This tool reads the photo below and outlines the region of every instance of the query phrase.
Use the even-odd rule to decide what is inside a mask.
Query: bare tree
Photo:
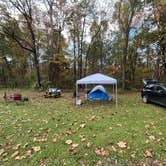
[[[52,0],[44,0],[44,3],[47,11],[48,20],[45,21],[45,24],[49,31],[47,33],[48,37],[49,35],[48,42],[48,54],[49,62],[48,69],[49,81],[53,83],[58,79],[58,78],[54,78],[57,76],[58,77],[58,73],[56,71],[56,66],[51,59],[56,55],[59,56],[57,55],[61,54],[62,49],[61,44],[61,40],[62,32],[63,32],[66,20],[66,16],[68,11],[68,7],[67,2],[66,0],[58,0],[60,1]],[[55,37],[56,35],[57,39],[55,41]]]
[[[35,19],[34,21],[33,8],[34,4],[33,0],[8,0],[10,6],[15,9],[17,10],[18,14],[19,15],[23,17],[23,24],[26,26],[27,30],[27,34],[22,36],[18,34],[15,30],[15,28],[18,28],[19,24],[19,22],[15,19],[17,18],[12,18],[12,16],[8,15],[6,15],[10,21],[12,20],[13,25],[11,29],[11,24],[9,29],[9,27],[2,24],[0,25],[3,26],[4,33],[9,37],[11,38],[20,45],[20,47],[32,53],[33,54],[34,64],[36,72],[37,83],[40,88],[41,86],[41,80],[39,64],[39,56],[37,44],[37,40],[35,32],[36,31],[34,25]],[[21,32],[21,28],[19,28],[20,30]],[[10,22],[7,23],[10,24]]]
[[[142,2],[138,0],[119,0],[115,5],[115,9],[116,9],[114,13],[114,17],[115,17],[119,25],[119,28],[122,35],[122,37],[124,40],[124,44],[122,60],[121,64],[122,70],[122,88],[125,89],[126,85],[126,63],[128,54],[129,36],[130,31],[132,24],[133,19],[137,11],[140,10],[141,4]]]

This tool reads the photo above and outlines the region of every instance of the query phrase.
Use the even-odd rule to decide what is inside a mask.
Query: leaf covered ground
[[[0,165],[37,165],[41,166],[50,165],[67,165],[71,166],[78,165],[125,165],[144,164],[148,165],[153,164],[162,164],[166,163],[166,109],[156,105],[148,104],[146,105],[142,103],[139,93],[128,93],[119,95],[119,105],[117,110],[114,103],[98,102],[86,102],[81,106],[75,106],[74,101],[71,97],[72,93],[64,93],[63,97],[55,99],[47,99],[43,98],[41,93],[30,90],[15,90],[20,92],[25,96],[30,97],[30,101],[26,103],[17,105],[16,103],[12,102],[5,103],[1,97],[0,102]],[[0,95],[2,96],[4,90],[0,90]],[[10,94],[15,91],[10,89]]]

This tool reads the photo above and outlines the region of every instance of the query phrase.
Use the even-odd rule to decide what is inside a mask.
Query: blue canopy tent
[[[76,102],[77,104],[78,89],[78,85],[79,85],[83,84],[87,86],[89,84],[99,84],[97,85],[102,84],[110,84],[115,85],[116,88],[115,89],[116,107],[117,105],[117,80],[108,76],[104,75],[100,73],[95,73],[97,74],[93,74],[88,76],[76,81]]]
[[[95,86],[92,90],[93,91],[90,91],[89,95],[88,93],[88,100],[99,100],[110,101],[111,100],[108,94],[108,93],[105,88],[101,85],[99,85]]]

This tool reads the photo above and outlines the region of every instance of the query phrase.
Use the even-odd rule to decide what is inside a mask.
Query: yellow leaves
[[[117,145],[121,148],[127,148],[127,143],[122,141],[118,142]]]
[[[146,150],[145,154],[144,152],[144,157],[146,158],[153,157],[153,152],[151,148],[150,150]]]
[[[71,140],[66,140],[66,142],[65,143],[69,145],[72,144],[73,141]]]
[[[33,149],[36,153],[37,152],[41,150],[40,146],[36,146],[32,147],[32,151]]]
[[[105,148],[103,148],[97,147],[99,148],[95,148],[95,151],[96,155],[107,156],[109,155],[109,151],[104,149]]]

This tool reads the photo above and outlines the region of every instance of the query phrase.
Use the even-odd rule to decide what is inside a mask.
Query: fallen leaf
[[[88,156],[88,153],[84,153],[84,157]]]
[[[96,138],[96,134],[93,134],[92,137],[95,138]]]
[[[119,154],[123,154],[124,152],[124,150],[119,150]]]
[[[53,143],[56,143],[57,142],[57,138],[55,136],[52,140]]]
[[[10,156],[13,157],[14,157],[18,156],[19,152],[20,151],[16,151]]]
[[[160,143],[161,139],[159,137],[156,141],[159,143]]]
[[[84,142],[86,139],[85,138],[81,138],[81,142]]]
[[[146,150],[145,155],[144,153],[144,157],[149,158],[149,157],[153,157],[153,153],[151,149],[150,150]]]
[[[38,138],[34,137],[33,142],[46,142],[47,140],[47,138]]]
[[[4,152],[5,154],[5,150],[4,149],[0,149],[0,157]]]
[[[147,124],[146,123],[145,128],[150,128],[150,126],[151,125]]]
[[[120,148],[126,148],[127,146],[126,142],[121,141],[117,143]]]
[[[24,156],[25,158],[33,156],[32,155],[32,151],[31,150],[27,150],[29,151],[25,152]]]
[[[3,161],[4,162],[8,161],[8,158],[4,158]]]
[[[109,151],[108,150],[104,150],[104,148],[101,148],[99,147],[95,149],[95,153],[98,155],[104,156],[108,156],[109,155]]]
[[[151,141],[147,140],[145,142],[146,144],[150,142]]]
[[[152,135],[151,135],[148,137],[150,141],[154,141],[155,139],[156,138]]]
[[[65,143],[69,145],[72,144],[72,140],[67,140]]]
[[[92,146],[92,142],[88,142],[86,145],[87,148],[90,148]]]
[[[118,127],[122,127],[122,124],[118,123],[120,124],[117,124]]]
[[[115,147],[113,146],[109,147],[109,150],[112,151],[116,152],[117,151]]]
[[[88,118],[89,120],[93,121],[96,117],[96,115],[92,115],[92,116]]]
[[[132,151],[134,152],[131,152],[131,158],[135,158],[136,154],[136,151]]]
[[[79,145],[80,144],[72,144],[72,148],[77,148]]]
[[[87,125],[84,123],[83,123],[79,125],[81,126],[79,127],[83,128]]]
[[[69,149],[70,156],[71,155],[76,155],[78,153],[77,149],[73,148]]]
[[[17,156],[16,155],[15,160],[21,160],[25,158],[24,156]]]
[[[6,152],[2,154],[2,157],[5,157],[9,154]]]
[[[25,143],[22,148],[25,149],[28,145],[28,143]]]
[[[12,147],[13,150],[18,150],[21,145],[22,144],[18,144]]]
[[[40,151],[41,150],[40,146],[36,146],[31,148],[36,152]]]
[[[39,166],[47,166],[44,160],[42,160],[39,162]]]

